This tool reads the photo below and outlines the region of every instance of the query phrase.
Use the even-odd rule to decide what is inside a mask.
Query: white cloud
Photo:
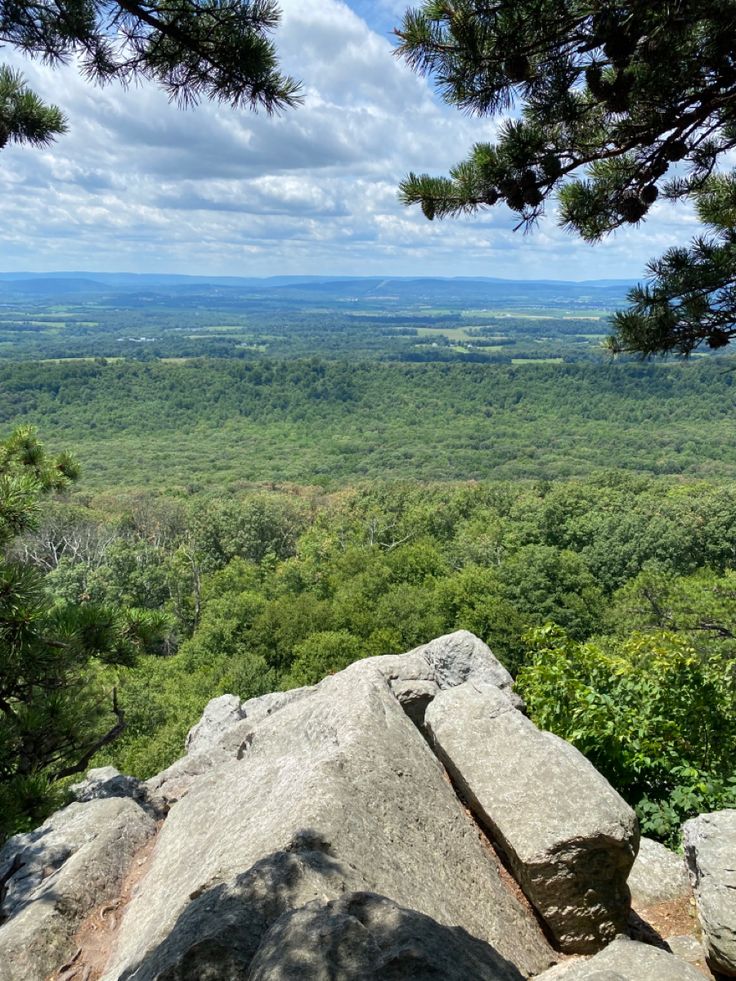
[[[398,22],[404,1],[354,2],[355,9],[370,16],[374,30],[342,0],[283,0],[285,18],[276,38],[285,68],[303,80],[306,98],[302,108],[275,119],[208,104],[182,113],[150,86],[96,89],[85,84],[71,68],[57,71],[14,57],[34,87],[47,99],[59,102],[68,113],[72,130],[48,151],[12,148],[0,153],[0,197],[3,213],[0,269],[41,269],[76,268],[262,275],[293,273],[459,274],[574,278],[636,275],[650,256],[689,237],[693,214],[658,204],[652,219],[640,230],[629,229],[594,249],[562,233],[550,218],[532,235],[512,234],[512,215],[501,209],[461,221],[429,224],[416,210],[403,210],[396,198],[396,184],[409,169],[443,173],[477,140],[492,137],[492,127],[439,104],[429,86],[394,57],[385,24]]]

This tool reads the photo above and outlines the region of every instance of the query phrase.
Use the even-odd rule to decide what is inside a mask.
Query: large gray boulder
[[[494,685],[470,682],[439,693],[427,710],[425,724],[432,744],[483,826],[504,851],[520,885],[547,925],[562,951],[590,953],[600,949],[626,928],[630,899],[626,881],[638,847],[638,826],[634,813],[608,783],[574,747],[550,733],[543,732],[512,706],[507,697]]]
[[[223,732],[231,726],[245,718],[241,700],[237,695],[226,694],[211,700],[206,706],[200,720],[188,733],[185,743],[185,749],[188,754],[208,750],[216,745]]]
[[[73,804],[53,815],[37,830],[11,838],[0,851],[0,880],[5,886],[0,913],[0,981],[41,981],[57,970],[74,951],[74,934],[86,915],[97,906],[117,896],[135,854],[157,828],[152,818],[132,799],[114,797]]]
[[[621,937],[615,940],[601,952],[590,958],[571,961],[546,971],[537,977],[534,981],[703,981],[703,976],[696,968],[665,950]]]
[[[716,970],[729,976],[736,976],[736,809],[727,809],[690,819],[683,826],[683,838],[685,854],[695,895],[697,912],[703,931],[703,938],[709,962]]]
[[[160,833],[149,872],[125,913],[117,947],[105,973],[105,981],[148,981],[189,977],[242,978],[269,930],[280,916],[315,901],[329,902],[351,892],[371,892],[486,943],[526,975],[541,971],[554,957],[533,916],[504,884],[492,851],[458,801],[438,761],[401,708],[381,667],[363,661],[359,670],[347,670],[325,680],[308,695],[255,722],[245,719],[229,728],[217,751],[230,756],[199,776],[172,807]]]
[[[489,946],[458,928],[443,926],[425,915],[402,908],[384,897],[369,893],[352,893],[328,903],[317,902],[279,917],[264,938],[249,969],[248,981],[367,981],[418,981],[524,981],[519,971]]]
[[[504,692],[517,708],[523,707],[523,702],[513,691],[513,678],[484,642],[467,630],[461,630],[442,636],[409,652],[405,657],[419,656],[428,664],[433,680],[440,690],[444,690],[456,687],[468,681],[491,684]]]
[[[275,712],[311,691],[308,686],[283,692],[275,692],[252,698],[242,702],[237,696],[228,694],[215,698],[208,703],[199,722],[189,731],[185,744],[187,754],[193,754],[215,750],[226,732],[243,719],[255,722]]]
[[[664,942],[671,952],[677,957],[689,963],[698,969],[702,976],[710,979],[714,977],[707,965],[707,956],[702,941],[691,934],[680,934],[666,937]]]
[[[513,691],[513,678],[484,642],[468,631],[460,630],[443,636],[401,655],[386,655],[357,661],[344,670],[350,674],[379,673],[390,682],[391,689],[406,712],[417,724],[421,724],[426,707],[438,691],[458,685],[468,680],[485,681],[504,691],[516,707],[523,708],[523,702]],[[254,723],[313,692],[315,685],[286,691],[270,693],[241,702],[236,695],[219,696],[208,703],[199,722],[188,732],[185,745],[186,753],[192,756],[202,753],[216,753],[231,729],[244,720]]]
[[[670,850],[660,843],[642,836],[639,845],[639,850],[628,879],[633,904],[640,909],[692,896],[692,892],[687,869],[683,858]]]

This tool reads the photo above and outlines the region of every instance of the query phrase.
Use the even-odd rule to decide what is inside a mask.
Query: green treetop
[[[31,826],[46,814],[56,799],[55,785],[62,779],[85,769],[95,752],[119,736],[125,728],[125,718],[108,683],[112,667],[132,663],[138,649],[153,641],[162,621],[159,615],[138,611],[118,610],[92,603],[54,603],[46,590],[41,570],[29,563],[20,561],[12,552],[15,538],[32,530],[42,509],[44,495],[65,489],[78,475],[78,467],[68,455],[50,458],[32,430],[24,427],[0,443],[0,843],[7,834]]]
[[[276,0],[151,0],[144,2],[92,0],[39,0],[35,3],[0,0],[0,48],[7,45],[55,67],[74,60],[85,77],[99,84],[115,80],[126,84],[146,78],[160,85],[177,104],[193,105],[203,97],[274,113],[299,102],[299,83],[279,71],[275,49],[270,36],[281,18]],[[67,128],[60,108],[46,105],[26,87],[21,74],[0,65],[0,149],[10,142],[45,145]]]
[[[446,101],[481,117],[514,112],[500,123],[496,143],[481,142],[445,177],[410,174],[400,186],[405,204],[420,204],[429,220],[473,212],[503,200],[519,217],[519,228],[532,226],[553,196],[558,200],[561,224],[592,243],[621,226],[641,223],[659,196],[672,201],[694,198],[699,214],[715,234],[695,241],[689,249],[674,249],[650,266],[651,283],[632,292],[632,308],[616,317],[611,349],[652,354],[673,351],[686,354],[704,342],[712,348],[723,347],[736,332],[736,179],[714,173],[722,156],[736,146],[736,0],[680,0],[662,5],[644,1],[613,3],[608,0],[429,0],[408,12],[398,33],[401,54],[416,71],[433,77]]]

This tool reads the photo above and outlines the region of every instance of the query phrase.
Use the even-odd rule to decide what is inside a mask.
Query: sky
[[[525,279],[637,278],[648,260],[670,246],[687,242],[698,225],[687,206],[656,203],[643,227],[626,229],[594,247],[558,229],[553,209],[532,233],[513,232],[515,218],[503,205],[469,218],[429,223],[417,209],[406,209],[397,201],[397,184],[408,171],[442,174],[464,157],[474,142],[493,139],[496,122],[471,118],[440,102],[428,81],[417,77],[393,55],[392,27],[400,22],[404,0],[281,0],[284,18],[275,36],[284,69],[304,83],[305,103],[277,118],[209,103],[185,112],[169,104],[165,95],[147,83],[124,90],[114,84],[101,89],[84,82],[72,68],[52,69],[5,49],[0,59],[19,67],[38,94],[64,108],[71,130],[47,150],[13,147],[0,151],[0,270],[41,272],[64,270],[115,271],[250,276],[282,275],[485,276]]]

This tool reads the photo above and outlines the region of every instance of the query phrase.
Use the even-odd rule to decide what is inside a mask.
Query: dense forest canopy
[[[444,632],[466,627],[486,639],[513,673],[535,720],[577,743],[635,806],[648,833],[673,840],[682,818],[697,811],[735,802],[731,760],[736,749],[736,679],[733,672],[736,539],[736,499],[732,488],[609,474],[577,482],[389,483],[380,481],[326,495],[318,489],[213,493],[185,498],[140,491],[56,498],[14,542],[10,556],[42,580],[50,616],[75,608],[88,617],[101,610],[124,610],[126,621],[139,626],[154,617],[158,632],[139,630],[127,663],[97,655],[87,662],[87,698],[108,694],[96,723],[99,738],[114,724],[110,694],[125,724],[118,741],[102,747],[91,762],[110,764],[140,776],[152,775],[181,754],[184,736],[210,698],[228,691],[244,697],[314,682],[360,657],[401,652]],[[19,806],[4,812],[11,831],[60,798],[64,785],[47,766]]]
[[[691,365],[602,365],[430,363],[419,364],[327,362],[321,359],[235,360],[221,359],[174,362],[75,362],[0,366],[0,421],[8,426],[21,421],[41,426],[48,439],[72,447],[85,468],[87,487],[145,485],[179,491],[261,482],[291,482],[335,487],[361,479],[409,478],[413,479],[558,478],[581,476],[612,467],[648,473],[733,478],[736,473],[736,450],[733,443],[734,374],[729,361],[707,360]]]

